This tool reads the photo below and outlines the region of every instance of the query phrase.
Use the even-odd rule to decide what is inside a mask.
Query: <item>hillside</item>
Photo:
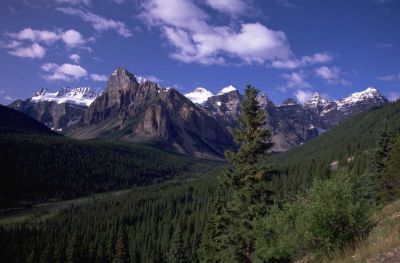
[[[350,164],[351,169],[358,174],[363,173],[369,167],[371,160],[374,147],[375,148],[380,135],[386,125],[389,133],[395,134],[400,132],[400,100],[386,105],[382,107],[376,107],[349,119],[340,124],[331,130],[301,146],[295,148],[285,153],[277,154],[269,157],[266,163],[271,164],[277,169],[281,171],[281,177],[274,181],[280,192],[289,193],[307,189],[316,176],[323,178],[330,174],[337,160],[339,166]]]
[[[18,111],[2,105],[0,105],[0,133],[16,133],[33,134],[56,135],[60,136],[59,134],[54,132],[48,128],[43,124],[37,121],[28,115]]]
[[[199,171],[215,164],[172,153],[161,151],[142,145],[89,141],[84,142],[60,137],[14,134],[0,134],[0,161],[0,168],[1,172],[0,181],[0,208],[46,201],[50,199],[68,199],[83,195],[129,188],[135,185],[144,185],[160,181],[190,172]]]

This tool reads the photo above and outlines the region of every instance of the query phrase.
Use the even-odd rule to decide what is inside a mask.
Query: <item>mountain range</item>
[[[200,87],[184,95],[175,89],[162,87],[158,84],[147,79],[140,78],[120,67],[112,73],[103,92],[97,93],[88,87],[64,88],[52,93],[42,89],[30,98],[13,102],[9,107],[24,112],[52,129],[77,139],[93,139],[97,138],[135,142],[143,142],[155,144],[160,147],[186,154],[204,158],[212,158],[223,155],[224,150],[235,147],[228,129],[239,126],[240,104],[243,97],[235,87],[231,86],[226,87],[216,94]],[[348,117],[374,107],[383,105],[389,101],[376,89],[371,87],[336,101],[329,101],[316,92],[305,104],[299,104],[296,100],[289,98],[280,105],[275,105],[266,94],[260,94],[258,100],[262,108],[266,111],[267,125],[272,130],[274,146],[273,151],[285,151],[318,136],[325,131],[332,128]]]

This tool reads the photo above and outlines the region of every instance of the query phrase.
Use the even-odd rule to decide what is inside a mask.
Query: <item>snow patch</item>
[[[184,94],[185,96],[186,97],[193,102],[198,104],[202,104],[207,101],[209,97],[213,96],[213,93],[206,89],[202,87],[197,87],[194,91]]]
[[[225,94],[230,92],[238,90],[234,87],[235,86],[230,85],[226,87],[221,90],[217,95],[220,95]]]

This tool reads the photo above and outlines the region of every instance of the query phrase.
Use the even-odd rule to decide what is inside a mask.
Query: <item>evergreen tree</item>
[[[128,246],[127,241],[126,232],[122,229],[124,228],[120,227],[118,233],[118,235],[115,246],[115,256],[113,262],[114,263],[122,263],[129,262]]]
[[[170,247],[168,255],[168,263],[184,263],[189,262],[186,253],[185,243],[183,239],[183,233],[184,235],[183,229],[181,225],[178,225],[178,226],[173,236]]]
[[[382,183],[384,190],[384,195],[385,201],[392,201],[400,197],[400,136],[392,147],[391,151],[389,153],[385,168],[382,174]]]
[[[242,104],[242,112],[240,118],[240,128],[236,129],[232,132],[234,140],[239,147],[236,152],[230,151],[226,151],[226,157],[232,166],[226,173],[226,184],[232,192],[231,200],[228,202],[223,211],[216,214],[211,222],[215,227],[208,225],[208,232],[205,236],[212,239],[212,244],[209,244],[210,240],[204,240],[204,246],[209,248],[209,255],[204,261],[219,262],[232,262],[232,260],[239,262],[251,262],[252,254],[254,250],[254,240],[252,234],[253,224],[258,217],[265,214],[268,206],[270,202],[269,198],[271,194],[262,182],[267,179],[268,169],[257,165],[259,156],[266,153],[268,149],[272,147],[270,131],[265,128],[265,112],[260,108],[257,100],[258,90],[252,86],[248,85],[245,90],[245,98]]]

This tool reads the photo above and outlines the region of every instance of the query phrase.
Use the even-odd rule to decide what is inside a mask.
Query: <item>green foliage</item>
[[[378,108],[374,108],[346,120],[329,131],[301,146],[295,148],[285,153],[277,154],[272,155],[265,159],[264,163],[273,165],[275,169],[280,171],[281,175],[272,178],[273,191],[281,198],[295,197],[300,192],[306,192],[311,186],[314,178],[329,178],[332,173],[330,164],[334,161],[339,161],[339,167],[347,166],[354,177],[363,175],[375,177],[374,173],[369,175],[367,173],[372,173],[371,166],[374,161],[375,150],[382,133],[382,128],[387,126],[387,133],[392,136],[400,133],[400,124],[399,120],[400,112],[400,101]],[[351,157],[351,161],[347,160]]]
[[[64,262],[198,262],[197,252],[202,234],[209,214],[214,211],[214,201],[216,197],[216,178],[211,174],[204,180],[193,180],[182,182],[167,182],[153,186],[133,188],[128,194],[98,201],[93,204],[63,211],[49,221],[35,225],[19,226],[11,228],[0,227],[0,258],[5,262],[30,262],[37,262],[41,259],[45,262],[57,262],[61,247],[65,248]]]
[[[384,198],[388,201],[392,201],[400,197],[400,137],[398,137],[396,141],[391,148],[391,151],[389,152],[385,166],[382,172],[382,184],[384,191]]]
[[[319,254],[330,255],[328,254],[342,248],[351,243],[357,238],[362,236],[368,229],[369,225],[367,211],[365,207],[359,201],[354,198],[350,176],[345,171],[340,171],[330,179],[325,181],[320,180],[316,180],[310,190],[308,200],[306,204],[306,210],[304,222],[308,223],[306,234],[306,240],[310,250]]]
[[[41,136],[14,134],[0,134],[0,172],[0,207],[11,207],[21,203],[44,202],[52,198],[61,199],[69,199],[84,195],[127,188],[137,185],[144,185],[165,180],[186,172],[195,172],[202,169],[202,165],[207,166],[206,162],[175,154],[160,151],[145,146],[116,143],[80,141],[58,137]]]
[[[259,221],[255,226],[256,248],[257,254],[264,260],[283,262],[289,260],[293,260],[303,255],[304,251],[305,228],[304,223],[301,219],[305,212],[305,207],[304,202],[298,202],[284,203],[281,207],[277,205],[272,206],[267,216]]]
[[[250,262],[254,248],[254,240],[252,234],[253,222],[261,215],[265,214],[271,192],[261,183],[267,179],[267,170],[256,165],[261,154],[265,154],[272,145],[270,141],[271,134],[265,127],[265,112],[260,109],[257,99],[258,90],[249,85],[245,90],[245,98],[242,104],[242,112],[240,118],[240,128],[233,130],[233,137],[239,148],[237,152],[226,151],[226,156],[232,166],[226,173],[226,184],[232,192],[229,200],[225,206],[221,209],[217,209],[216,213],[210,221],[202,243],[202,251],[203,261],[216,262]]]
[[[347,172],[343,171],[338,171],[331,179],[325,180],[316,179],[313,184],[308,195],[304,199],[300,199],[296,202],[285,204],[282,207],[274,206],[271,210],[267,217],[261,220],[255,230],[257,249],[257,254],[264,260],[293,260],[309,251],[320,256],[329,256],[334,252],[343,248],[365,234],[368,230],[370,225],[368,219],[367,209],[355,197],[353,193],[353,186]]]

